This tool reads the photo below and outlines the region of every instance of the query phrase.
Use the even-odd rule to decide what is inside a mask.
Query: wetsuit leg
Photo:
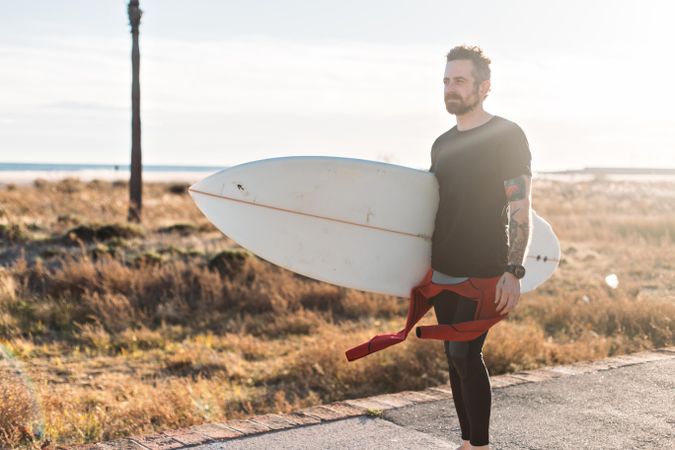
[[[475,446],[485,445],[489,444],[489,423],[491,404],[491,388],[489,380],[489,376],[482,357],[482,347],[487,336],[487,332],[472,341],[463,342],[451,341],[445,341],[444,345],[448,362],[451,388],[462,434],[462,439],[470,441]],[[443,324],[451,324],[473,320],[477,306],[475,301],[464,298],[452,292],[445,291],[432,299],[438,323]]]

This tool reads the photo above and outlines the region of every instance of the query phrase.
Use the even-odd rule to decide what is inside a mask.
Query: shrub
[[[187,193],[189,186],[188,184],[171,184],[167,187],[167,191],[172,194],[181,195]]]
[[[33,185],[36,189],[40,190],[44,190],[48,187],[49,187],[50,182],[45,179],[41,178],[37,178],[33,181]]]
[[[69,177],[57,182],[55,187],[58,193],[59,192],[70,194],[82,191],[85,187],[85,185],[79,178],[73,177]]]
[[[158,266],[164,262],[165,258],[160,253],[153,251],[150,251],[142,253],[134,258],[132,263],[134,267],[141,268],[145,266]]]
[[[30,240],[30,235],[27,230],[25,226],[21,224],[0,224],[0,240],[2,240],[14,243],[22,243]]]
[[[172,225],[159,228],[157,231],[160,233],[176,233],[182,236],[187,236],[198,232],[200,228],[191,223],[177,223]]]
[[[91,225],[80,225],[68,231],[64,237],[65,241],[72,243],[78,240],[84,242],[105,241],[113,239],[129,239],[144,236],[143,230],[137,226],[129,224],[113,224],[103,225],[93,224]]]
[[[230,277],[240,272],[244,266],[250,254],[248,252],[241,250],[236,250],[228,249],[217,254],[209,260],[208,265],[209,270],[218,271],[223,277]]]

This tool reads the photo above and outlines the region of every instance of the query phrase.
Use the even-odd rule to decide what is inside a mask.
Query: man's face
[[[471,111],[482,102],[483,96],[481,86],[476,85],[473,73],[473,62],[469,60],[455,60],[447,62],[443,79],[444,87],[444,98],[447,112],[456,115],[462,115]],[[489,81],[486,81],[487,85],[489,88]],[[487,93],[487,87],[484,92]]]

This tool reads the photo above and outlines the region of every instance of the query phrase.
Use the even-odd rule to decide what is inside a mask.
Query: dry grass
[[[16,369],[5,357],[0,363],[0,444],[3,448],[7,445],[29,442],[33,439],[33,425],[36,421],[36,408],[34,402],[34,396]]]
[[[38,181],[32,186],[0,187],[0,343],[5,353],[0,366],[0,446],[36,447],[48,441],[59,444],[90,442],[275,411],[283,412],[318,403],[406,389],[417,389],[447,381],[446,362],[440,343],[410,339],[403,344],[349,364],[343,352],[379,332],[399,329],[405,320],[406,300],[354,291],[316,282],[270,265],[240,249],[213,229],[197,210],[181,185],[146,184],[143,227],[125,225],[127,192],[124,183],[90,182],[71,179],[56,183]],[[538,180],[535,185],[535,209],[552,223],[561,240],[565,258],[555,276],[537,291],[525,295],[515,313],[491,330],[483,352],[491,374],[590,359],[674,344],[675,300],[675,183],[599,181],[576,183]],[[618,274],[619,288],[610,289],[603,280],[609,273]]]

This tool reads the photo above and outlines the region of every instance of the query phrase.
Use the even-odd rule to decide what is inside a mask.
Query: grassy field
[[[127,184],[69,179],[58,182],[37,181],[31,186],[0,186],[0,447],[38,448],[46,443],[75,444],[278,411],[283,412],[320,403],[406,389],[418,389],[448,381],[442,344],[409,338],[406,343],[348,364],[343,352],[379,332],[400,330],[404,322],[408,300],[349,290],[309,280],[269,264],[245,252],[210,226],[180,185],[146,184],[143,226],[126,225]],[[575,183],[536,179],[534,186],[534,208],[554,225],[565,256],[557,273],[542,287],[523,296],[514,314],[490,330],[483,353],[491,375],[546,365],[592,359],[674,344],[675,299],[675,182],[630,182],[599,178]],[[620,279],[616,290],[607,286],[604,278],[613,272]],[[434,322],[432,312],[423,320]]]

